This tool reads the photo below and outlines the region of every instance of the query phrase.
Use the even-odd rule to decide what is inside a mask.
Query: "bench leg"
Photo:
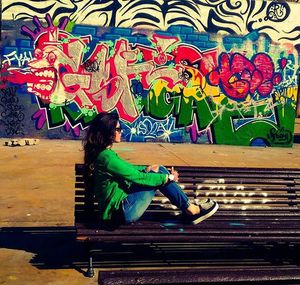
[[[93,253],[92,251],[93,247],[90,242],[89,242],[85,243],[85,244],[88,254],[89,261],[88,262],[88,267],[86,273],[84,274],[85,276],[90,278],[94,277],[93,259]]]
[[[90,253],[88,267],[86,274],[86,276],[90,278],[94,277],[93,261],[93,258],[91,250]]]

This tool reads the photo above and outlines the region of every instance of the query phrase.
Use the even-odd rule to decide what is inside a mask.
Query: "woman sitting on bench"
[[[171,203],[179,208],[183,213],[187,221],[194,224],[197,224],[213,215],[218,210],[218,204],[209,198],[198,205],[192,203],[178,184],[178,172],[172,169],[170,173],[164,166],[153,165],[146,167],[133,165],[123,160],[112,150],[113,144],[121,142],[121,128],[118,115],[114,113],[99,113],[92,122],[88,129],[85,137],[83,141],[84,151],[85,152],[84,161],[87,171],[86,178],[92,180],[95,196],[98,202],[99,206],[101,220],[110,223],[120,223],[120,217],[122,217],[122,223],[131,223],[137,221],[143,214],[151,203],[157,189],[170,200]]]

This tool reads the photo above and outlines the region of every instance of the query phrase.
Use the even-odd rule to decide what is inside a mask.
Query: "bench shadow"
[[[87,266],[87,255],[83,244],[76,242],[75,237],[76,232],[74,227],[4,227],[0,228],[0,247],[3,248],[21,250],[35,254],[29,262],[34,266],[40,269],[53,269],[72,268],[83,274],[85,273],[81,268],[81,266]]]

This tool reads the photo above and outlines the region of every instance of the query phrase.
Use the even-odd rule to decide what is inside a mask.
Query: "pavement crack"
[[[182,161],[183,161],[184,165],[190,166],[188,165],[191,165],[180,156],[178,155],[173,151],[168,148],[165,147],[164,144],[159,143],[160,148],[161,147],[165,149],[164,150],[169,152],[173,154],[171,155],[173,155],[178,159]]]

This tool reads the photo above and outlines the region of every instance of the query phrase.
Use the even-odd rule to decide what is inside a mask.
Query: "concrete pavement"
[[[83,153],[80,141],[52,140],[40,140],[39,144],[31,146],[15,147],[3,146],[5,139],[0,139],[0,228],[0,284],[97,284],[96,277],[92,279],[84,278],[78,266],[82,260],[76,260],[76,251],[82,252],[82,248],[74,243],[73,213],[74,199],[74,164],[82,161]],[[167,144],[156,143],[121,143],[113,147],[120,156],[136,164],[154,164],[212,166],[271,167],[285,168],[290,167],[300,167],[300,144],[295,144],[293,148],[263,148],[211,145]]]

